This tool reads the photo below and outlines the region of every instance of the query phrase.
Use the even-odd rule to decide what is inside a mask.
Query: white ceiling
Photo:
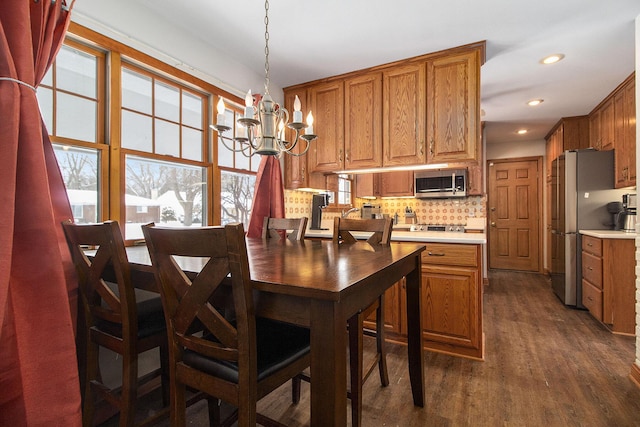
[[[634,20],[640,13],[640,0],[449,0],[445,1],[409,0],[272,0],[269,9],[269,47],[270,77],[273,85],[283,87],[483,40],[487,43],[486,61],[481,70],[481,106],[487,126],[487,143],[542,139],[561,117],[587,114],[635,69]],[[160,15],[197,39],[199,46],[210,46],[258,73],[264,74],[264,2],[252,0],[215,1],[209,0],[128,0],[151,15]],[[557,64],[542,66],[538,60],[552,53],[563,53],[567,57]],[[526,101],[541,97],[545,102],[536,108],[528,107]],[[92,0],[78,0],[73,7],[91,15],[84,3]],[[529,129],[528,135],[519,136],[514,133],[519,128]],[[127,32],[135,37],[134,28]]]

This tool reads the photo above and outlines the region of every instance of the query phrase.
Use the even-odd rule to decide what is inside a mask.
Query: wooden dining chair
[[[362,387],[377,365],[382,386],[388,386],[389,382],[386,360],[386,354],[384,332],[384,294],[381,294],[375,302],[349,319],[348,323],[350,358],[350,370],[351,388],[348,394],[351,400],[352,410],[352,426],[360,426],[362,418]],[[347,244],[354,243],[358,240],[351,232],[373,233],[365,240],[372,245],[389,245],[393,225],[390,218],[378,219],[352,219],[338,217],[334,218],[333,242]],[[363,334],[371,335],[376,337],[376,356],[365,372],[363,366]],[[374,311],[376,315],[376,331],[364,330],[364,322]]]
[[[265,217],[264,219],[262,233],[262,238],[284,238],[284,236],[289,239],[295,241],[303,240],[305,235],[308,219],[307,217],[295,218],[279,218]]]
[[[256,422],[268,426],[283,425],[255,412],[257,401],[310,366],[310,335],[307,329],[255,316],[254,303],[243,224],[230,224],[223,227],[183,228],[162,228],[149,224],[142,227],[157,280],[160,285],[168,323],[171,394],[170,424],[174,427],[185,426],[185,388],[190,387],[205,392],[214,399],[209,399],[210,424],[219,426],[220,416],[218,398],[237,407],[231,420],[226,420],[224,425],[229,425],[236,418],[240,427],[254,426]],[[227,307],[211,302],[217,298],[233,302]],[[180,263],[190,263],[189,272],[184,272],[175,257],[180,257]]]
[[[155,414],[148,422],[167,414],[169,399],[168,345],[165,321],[160,294],[135,288],[119,225],[115,220],[97,224],[75,224],[66,220],[62,225],[77,273],[80,305],[77,336],[78,346],[78,357],[83,407],[83,426],[93,426],[97,398],[101,398],[119,409],[119,426],[133,426],[136,413],[136,405],[140,385],[162,375],[163,399],[167,410]],[[99,361],[99,347],[104,347],[122,356],[122,386],[112,390],[102,382]],[[138,354],[156,348],[160,348],[160,368],[138,379]],[[84,251],[91,247],[95,253],[89,257]]]

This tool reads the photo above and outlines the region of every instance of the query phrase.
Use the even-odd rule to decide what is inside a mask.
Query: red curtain
[[[64,185],[50,141],[40,115],[35,89],[52,63],[62,43],[69,21],[69,5],[63,0],[0,0],[0,183],[0,306],[0,426],[77,426],[81,424],[79,387],[73,328],[67,285],[72,286],[73,269],[59,222],[72,216]]]
[[[284,190],[281,169],[279,159],[274,156],[262,156],[260,165],[257,174],[251,215],[247,233],[247,237],[261,237],[263,225],[264,217],[284,218]]]

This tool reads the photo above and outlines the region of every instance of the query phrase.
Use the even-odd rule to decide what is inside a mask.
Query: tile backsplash
[[[471,196],[466,198],[456,199],[441,199],[387,198],[374,200],[356,199],[355,206],[360,209],[364,203],[369,203],[374,206],[380,206],[382,213],[391,216],[398,213],[400,223],[404,223],[404,213],[407,206],[416,214],[418,223],[429,224],[446,224],[465,225],[468,217],[486,217],[486,197],[480,196]],[[311,207],[313,193],[293,190],[285,190],[285,217],[299,217],[306,216],[311,218]],[[322,220],[330,220],[340,214],[337,212],[323,212]],[[358,217],[355,213],[351,217]]]

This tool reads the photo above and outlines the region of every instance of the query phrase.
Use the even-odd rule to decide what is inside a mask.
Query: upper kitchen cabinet
[[[635,95],[635,80],[632,78],[627,80],[617,93],[614,96],[614,117],[615,123],[614,130],[615,152],[615,172],[616,180],[615,184],[617,188],[632,186],[636,186],[636,158],[635,153],[636,147],[636,118]]]
[[[383,118],[382,122],[383,134],[383,166],[410,165],[424,164],[426,160],[425,143],[425,108],[426,70],[425,63],[416,63],[407,65],[394,67],[383,71]]]
[[[310,108],[314,118],[313,128],[317,137],[308,154],[307,165],[310,172],[331,172],[344,169],[344,160],[345,156],[344,149],[344,85],[343,80],[336,80],[310,86],[308,90]]]
[[[428,163],[440,163],[464,161],[476,161],[477,146],[480,142],[480,110],[479,96],[480,80],[480,50],[474,50],[467,52],[435,58],[427,61],[427,130],[428,152],[427,159]]]
[[[612,98],[608,98],[590,114],[590,147],[604,151],[614,149],[614,107]]]
[[[547,181],[551,181],[551,165],[553,161],[566,150],[570,150],[585,149],[589,147],[590,135],[590,121],[588,116],[563,117],[552,129],[546,136],[546,173]]]
[[[344,85],[345,94],[344,99],[345,122],[344,127],[345,136],[344,140],[345,164],[345,169],[373,168],[382,167],[382,73],[376,72],[346,79]]]
[[[615,150],[615,188],[621,188],[636,185],[636,153],[636,141],[635,128],[636,124],[635,97],[635,72],[628,77],[589,114],[590,128],[590,146],[599,150]]]

